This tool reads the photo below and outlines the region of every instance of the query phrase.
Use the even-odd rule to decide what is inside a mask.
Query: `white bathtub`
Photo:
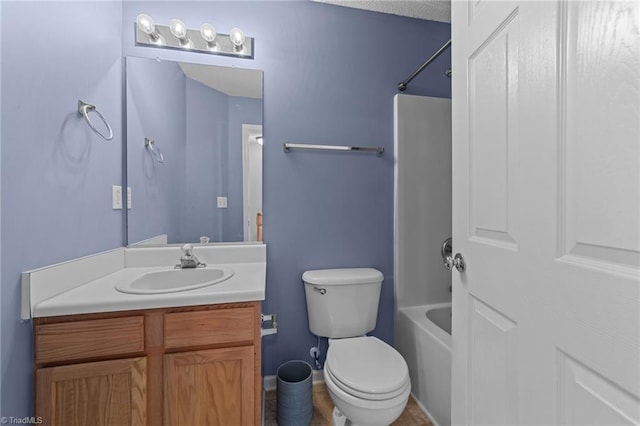
[[[395,330],[395,347],[403,356],[408,364],[412,386],[412,393],[416,399],[431,419],[435,426],[447,426],[451,424],[451,303],[444,303],[398,309]]]

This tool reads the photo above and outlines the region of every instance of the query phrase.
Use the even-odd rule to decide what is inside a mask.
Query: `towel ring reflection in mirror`
[[[145,138],[145,146],[149,151],[153,159],[160,163],[164,163],[164,158],[162,153],[159,149],[155,144],[154,140],[148,139],[150,138]]]
[[[111,127],[101,113],[97,110],[95,106],[86,103],[81,100],[78,100],[78,113],[82,115],[90,128],[95,133],[100,137],[106,141],[110,141],[113,137],[113,132]],[[106,136],[96,128],[89,118],[89,112],[93,112],[98,115],[101,120],[106,128],[108,132],[108,136]]]

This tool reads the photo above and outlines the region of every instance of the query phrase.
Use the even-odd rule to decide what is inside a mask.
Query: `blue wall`
[[[311,2],[144,2],[124,3],[124,22],[134,22],[137,13],[146,13],[164,24],[177,15],[191,28],[210,21],[221,32],[238,25],[255,39],[255,60],[228,58],[133,46],[133,25],[124,24],[123,51],[125,55],[164,58],[264,70],[264,240],[268,244],[267,297],[262,310],[279,314],[279,334],[263,338],[263,374],[273,374],[280,363],[290,359],[308,359],[308,350],[317,340],[309,333],[301,274],[307,269],[368,266],[380,269],[385,275],[376,335],[391,343],[393,330],[393,101],[397,83],[407,77],[450,37],[450,25],[382,14]],[[451,59],[447,51],[409,85],[408,93],[450,98],[450,80],[443,74]],[[328,144],[381,145],[387,152],[381,157],[364,154],[305,152],[282,153],[283,142]]]
[[[135,242],[165,233],[175,240],[180,239],[182,212],[186,198],[186,185],[184,172],[186,163],[186,122],[184,112],[186,108],[186,77],[175,62],[160,62],[137,58],[127,58],[127,120],[128,184],[132,189],[132,207],[128,217],[129,241]],[[144,144],[145,138],[151,138],[163,154],[165,159],[163,164],[154,161]]]
[[[264,339],[264,374],[273,374],[280,363],[290,359],[308,359],[308,348],[317,342],[308,330],[304,294],[300,277],[304,270],[315,268],[367,266],[379,268],[385,276],[376,335],[391,342],[393,326],[393,97],[397,85],[450,37],[450,25],[410,19],[310,2],[170,2],[2,2],[1,28],[2,52],[1,214],[2,416],[23,416],[32,411],[32,365],[31,324],[19,322],[21,271],[120,246],[123,234],[121,212],[111,210],[111,185],[121,182],[121,54],[260,69],[265,71],[264,148],[264,236],[268,246],[267,296],[263,310],[279,314],[280,332]],[[221,30],[239,26],[256,39],[254,61],[133,46],[133,21],[141,11],[164,23],[178,16],[193,28],[207,20]],[[450,60],[448,51],[410,85],[408,93],[450,97],[450,82],[442,72]],[[383,156],[310,152],[282,153],[283,142],[380,145],[387,151]],[[114,128],[115,139],[107,144],[97,139],[74,112],[78,98],[96,104]],[[46,28],[45,38],[23,28],[27,25]]]
[[[184,226],[183,241],[198,242],[200,236],[206,235],[213,241],[224,241],[222,217],[223,210],[216,208],[216,196],[226,194],[223,185],[227,175],[226,158],[229,137],[228,132],[228,96],[192,80],[188,79],[187,90],[187,172],[185,177],[187,184],[187,206],[188,214],[184,216],[185,220]]]
[[[122,71],[121,50],[122,4],[114,2],[17,2],[3,1],[0,27],[2,42],[2,86],[1,147],[2,305],[1,380],[2,416],[24,416],[32,411],[32,345],[31,322],[20,322],[20,275],[22,271],[121,246],[123,235],[122,210],[111,210],[111,185],[121,183],[121,81]],[[78,99],[94,104],[110,123],[115,135],[112,141],[105,142],[92,133],[77,113]]]

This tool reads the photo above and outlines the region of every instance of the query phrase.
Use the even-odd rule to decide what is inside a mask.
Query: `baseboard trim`
[[[435,420],[430,413],[419,400],[412,392],[411,395],[414,399],[417,405],[423,412],[431,422],[434,426],[440,426]]]
[[[263,376],[263,389],[265,392],[268,391],[276,390],[276,386],[277,382],[276,375]],[[323,370],[312,370],[312,384],[324,383]]]

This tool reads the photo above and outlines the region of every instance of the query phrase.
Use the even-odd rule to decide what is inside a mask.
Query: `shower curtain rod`
[[[405,91],[408,84],[434,60],[448,48],[451,44],[451,40],[449,40],[437,51],[424,63],[416,70],[405,80],[399,83],[398,84],[398,91]]]

